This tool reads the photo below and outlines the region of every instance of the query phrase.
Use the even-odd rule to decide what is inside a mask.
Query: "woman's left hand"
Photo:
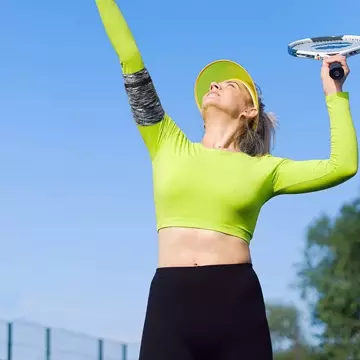
[[[323,59],[321,71],[321,77],[323,85],[323,89],[326,96],[337,92],[342,92],[344,82],[349,74],[350,70],[348,66],[346,61],[346,57],[339,55],[332,55],[334,56],[329,56]],[[329,70],[330,64],[336,62],[341,63],[345,73],[343,78],[339,80],[335,80],[331,78],[329,74]]]

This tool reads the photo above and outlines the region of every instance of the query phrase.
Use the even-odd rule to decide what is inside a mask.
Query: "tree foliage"
[[[304,258],[298,273],[299,283],[303,298],[308,301],[311,311],[312,323],[322,330],[319,339],[320,347],[324,359],[332,360],[360,360],[360,197],[342,207],[339,214],[333,219],[325,215],[319,218],[308,228]]]
[[[274,353],[274,360],[318,360],[315,356],[315,351],[306,341],[302,333],[300,322],[300,314],[298,310],[295,306],[285,304],[273,303],[267,305],[267,316],[271,333]]]
[[[267,304],[267,316],[271,333],[273,347],[275,351],[279,351],[285,347],[292,346],[296,343],[300,341],[300,335],[299,316],[297,308],[293,306],[289,305],[281,304]]]

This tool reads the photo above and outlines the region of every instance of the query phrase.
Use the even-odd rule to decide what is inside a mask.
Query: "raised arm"
[[[97,7],[107,35],[120,61],[124,80],[125,88],[134,119],[138,127],[152,158],[154,158],[160,146],[168,138],[182,135],[180,130],[172,120],[165,112],[156,91],[152,80],[146,68],[136,43],[128,25],[115,0],[96,0]]]
[[[326,189],[341,184],[355,175],[358,169],[358,150],[357,139],[351,115],[349,103],[349,94],[345,92],[340,92],[325,96],[330,120],[331,144],[331,151],[329,159],[323,160],[319,160],[297,161],[285,159],[281,161],[275,169],[273,179],[274,195],[311,192]]]
[[[346,58],[342,56],[336,55],[324,59],[321,70],[321,75],[323,86],[330,122],[331,148],[329,159],[323,160],[295,161],[286,159],[281,160],[277,165],[273,173],[273,191],[274,195],[283,194],[289,194],[311,192],[326,189],[341,184],[355,175],[358,170],[358,146],[356,134],[351,115],[349,101],[349,94],[341,89],[350,71],[346,62]],[[344,68],[345,74],[344,78],[339,81],[333,80],[329,75],[329,67],[332,62],[340,62]]]

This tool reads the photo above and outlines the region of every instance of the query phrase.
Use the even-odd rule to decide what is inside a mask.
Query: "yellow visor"
[[[194,89],[196,102],[199,109],[201,112],[203,98],[208,91],[212,82],[220,83],[220,82],[232,80],[241,82],[248,90],[252,98],[254,105],[258,111],[259,102],[258,95],[254,81],[247,71],[239,64],[229,60],[218,60],[210,63],[201,70],[196,80]]]

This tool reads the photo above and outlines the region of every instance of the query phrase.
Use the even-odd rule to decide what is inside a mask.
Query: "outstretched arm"
[[[152,158],[156,155],[158,149],[163,141],[171,136],[180,135],[181,131],[169,117],[165,112],[156,91],[152,80],[146,68],[136,43],[128,25],[115,0],[96,0],[97,7],[106,32],[111,43],[120,61],[124,80],[125,88],[134,119],[149,150]]]
[[[345,92],[338,92],[325,96],[329,114],[331,131],[331,153],[329,159],[325,160],[319,160],[297,161],[285,159],[281,161],[275,169],[273,176],[273,187],[274,195],[285,194],[290,194],[310,192],[326,189],[341,184],[355,175],[358,169],[358,152],[357,139],[351,115],[349,103],[349,95]]]

